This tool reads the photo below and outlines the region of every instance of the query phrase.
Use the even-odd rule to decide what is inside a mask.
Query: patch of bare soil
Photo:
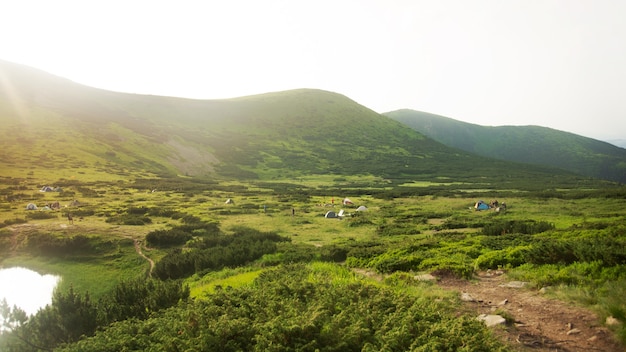
[[[469,281],[450,277],[441,278],[438,283],[442,288],[458,291],[464,303],[464,308],[475,312],[477,316],[481,314],[496,314],[498,310],[505,317],[513,318],[516,323],[493,327],[497,334],[508,344],[521,351],[556,351],[563,352],[586,351],[626,351],[625,347],[615,341],[612,334],[600,321],[594,313],[584,308],[572,306],[560,301],[546,297],[541,291],[529,289],[525,287],[511,287],[517,283],[508,281],[502,271],[484,272],[477,275],[476,280]]]
[[[134,246],[136,253],[144,259],[149,262],[150,268],[149,266],[148,277],[152,277],[152,273],[154,269],[155,265],[155,262],[150,258],[145,255],[142,250],[141,241],[137,240],[138,239],[133,239]]]

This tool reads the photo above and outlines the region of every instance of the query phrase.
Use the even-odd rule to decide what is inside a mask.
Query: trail
[[[142,251],[141,246],[141,241],[136,239],[133,239],[134,247],[138,255],[140,256],[149,262],[150,266],[150,268],[148,273],[148,277],[152,277],[152,273],[154,269],[155,264],[153,260],[145,255]]]
[[[626,351],[625,347],[618,343],[614,338],[610,330],[603,326],[597,316],[592,312],[586,309],[570,305],[564,302],[546,297],[544,293],[523,287],[519,288],[506,287],[508,282],[502,271],[478,273],[476,280],[471,281],[448,277],[440,278],[438,285],[443,288],[458,291],[460,295],[466,293],[469,300],[463,303],[464,309],[475,312],[476,316],[480,314],[495,314],[495,310],[504,311],[510,317],[514,318],[516,323],[503,329],[495,328],[496,333],[506,342],[522,351],[552,351],[567,352],[590,351]]]

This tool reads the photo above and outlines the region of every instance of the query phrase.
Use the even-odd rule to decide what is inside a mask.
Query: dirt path
[[[465,298],[464,308],[479,314],[493,314],[497,310],[514,319],[515,323],[509,326],[501,326],[493,328],[506,342],[522,351],[618,351],[622,352],[626,349],[614,340],[610,331],[602,325],[595,314],[585,309],[572,306],[560,301],[548,298],[538,290],[531,290],[524,287],[519,288],[507,287],[510,283],[502,272],[486,272],[478,275],[475,281],[470,281],[453,278],[443,278],[438,281],[439,286],[446,289],[458,291]]]
[[[133,239],[134,247],[138,255],[140,256],[149,262],[150,266],[148,274],[148,277],[152,277],[152,273],[154,269],[155,264],[153,260],[145,255],[142,250],[141,245],[141,241],[136,239]]]

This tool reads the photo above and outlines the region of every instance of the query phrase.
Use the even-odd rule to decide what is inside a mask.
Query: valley
[[[493,159],[452,148],[336,93],[306,89],[213,101],[124,94],[88,88],[38,71],[0,63],[7,82],[0,94],[0,268],[20,266],[61,277],[50,304],[31,317],[5,303],[0,308],[7,329],[0,332],[0,351],[222,350],[227,351],[544,351],[623,351],[626,340],[626,253],[626,189],[622,183],[549,166]],[[477,316],[488,312],[502,317],[502,324],[488,328]],[[498,286],[509,281],[525,283],[514,291]],[[480,211],[474,206],[479,200],[499,206]],[[474,296],[474,301],[464,299],[463,291]]]

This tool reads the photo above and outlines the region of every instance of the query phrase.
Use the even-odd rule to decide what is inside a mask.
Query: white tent
[[[325,218],[337,218],[337,214],[333,211],[329,211],[325,214]]]
[[[234,204],[234,201],[230,198],[226,200],[224,204]]]
[[[366,207],[362,205],[358,207],[355,211],[366,211],[368,210],[367,207]]]

